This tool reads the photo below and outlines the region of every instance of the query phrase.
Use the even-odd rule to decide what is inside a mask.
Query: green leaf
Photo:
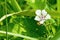
[[[51,40],[60,40],[60,31],[57,33],[56,34]]]

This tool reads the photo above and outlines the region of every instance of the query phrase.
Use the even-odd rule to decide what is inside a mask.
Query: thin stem
[[[8,40],[8,34],[7,36],[8,28],[8,22],[6,17],[6,40]],[[6,10],[7,5],[6,7],[7,1],[5,0],[5,12],[7,16],[7,8]]]
[[[7,32],[8,35],[17,36],[15,37],[20,37],[32,40],[39,40],[37,38],[33,38],[28,36],[23,36],[25,35],[18,34]],[[0,31],[0,33],[5,34],[7,33],[4,31]]]

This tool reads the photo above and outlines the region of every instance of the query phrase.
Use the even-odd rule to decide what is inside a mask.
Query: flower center
[[[41,21],[45,19],[45,16],[41,16],[40,18],[40,22]]]

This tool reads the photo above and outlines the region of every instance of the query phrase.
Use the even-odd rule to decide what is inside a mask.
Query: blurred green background
[[[60,40],[60,0],[0,0],[0,40]],[[35,16],[35,11],[39,9],[42,10],[44,9],[51,15],[52,19],[51,20],[47,20],[43,25],[39,25],[38,26],[37,21],[34,20]]]

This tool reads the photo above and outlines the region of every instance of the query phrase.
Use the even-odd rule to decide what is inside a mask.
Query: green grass
[[[60,33],[59,35],[60,31],[60,0],[0,0],[0,40],[60,40],[59,37],[60,39]],[[35,11],[39,9],[41,10],[45,9],[47,12],[47,13],[51,15],[52,19],[45,21],[43,25],[40,25],[37,23],[38,22],[34,20],[35,16],[36,16]]]

